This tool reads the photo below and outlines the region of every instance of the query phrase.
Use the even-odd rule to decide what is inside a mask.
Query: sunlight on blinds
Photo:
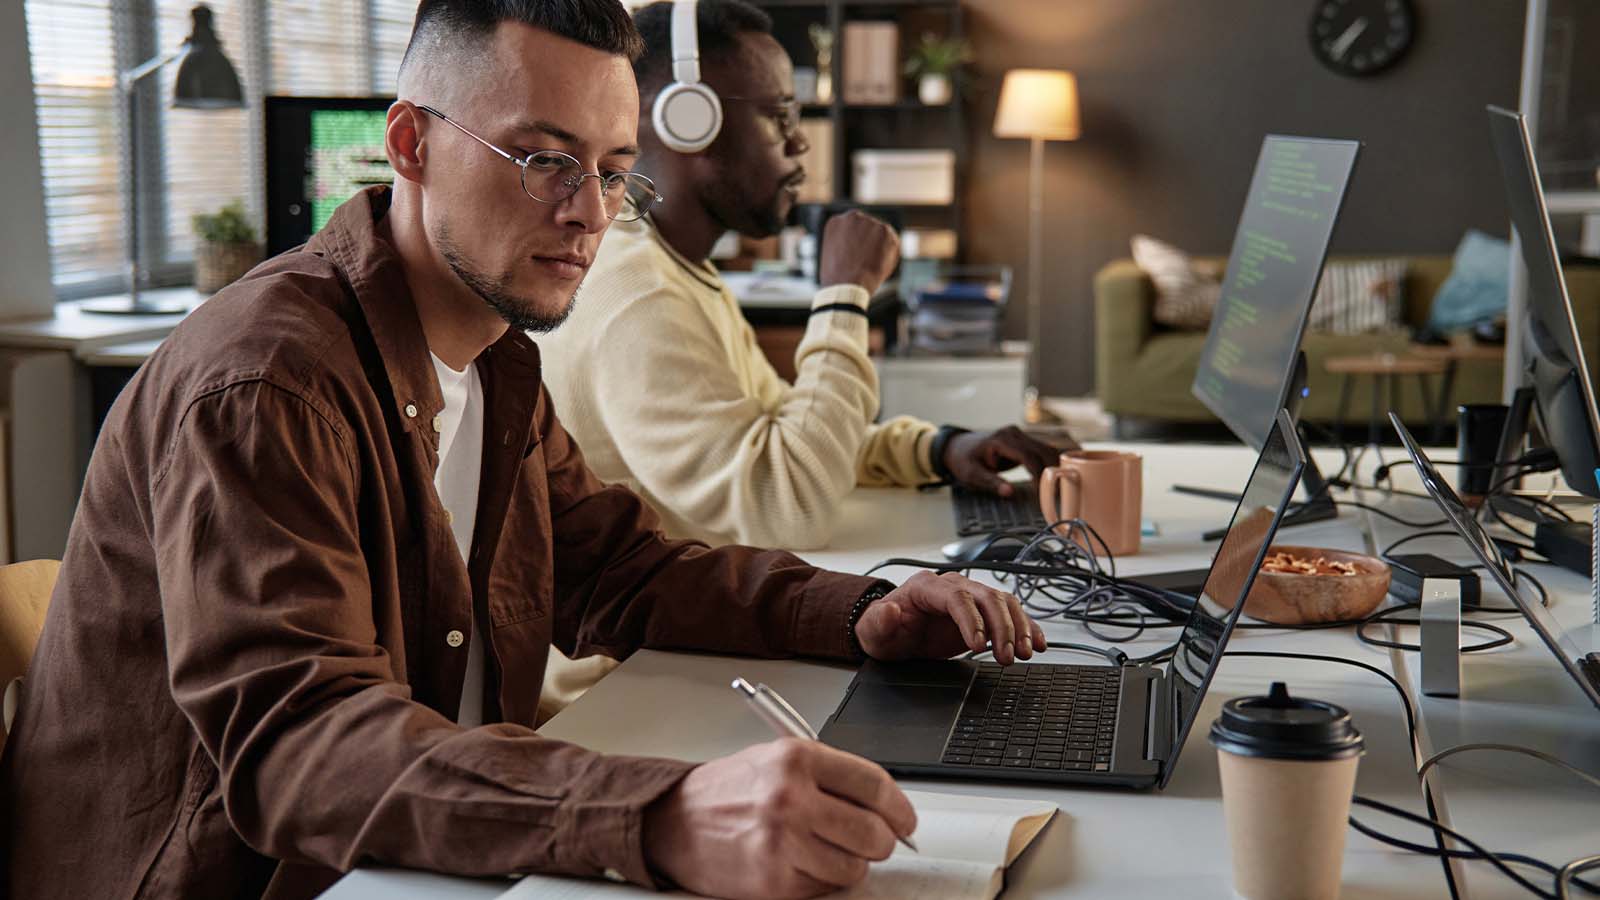
[[[170,104],[178,66],[168,66],[161,74],[164,180],[166,188],[166,262],[193,260],[192,216],[197,213],[213,213],[229,202],[241,202],[254,219],[259,211],[249,167],[250,117],[260,115],[259,86],[249,84],[248,42],[245,37],[245,14],[240,3],[212,2],[216,29],[224,51],[240,76],[247,98],[247,108],[218,110],[174,109]],[[192,0],[160,0],[157,23],[158,47],[178,47],[189,34]]]
[[[109,0],[27,0],[25,11],[36,96],[47,221],[55,284],[60,289],[122,274],[125,245],[119,163],[122,156],[112,21]]]

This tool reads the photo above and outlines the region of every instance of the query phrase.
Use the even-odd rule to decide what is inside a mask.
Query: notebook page
[[[905,791],[919,817],[914,838],[921,851],[916,854],[898,843],[889,859],[872,865],[862,883],[833,895],[848,900],[883,900],[912,897],[924,900],[991,900],[1001,888],[1003,868],[1011,863],[1058,810],[1055,804],[1049,802]],[[585,900],[663,896],[634,886],[591,880],[528,876],[503,896],[505,900]],[[689,896],[679,892],[668,896]]]
[[[918,815],[918,826],[914,837],[923,857],[979,863],[992,867],[1008,866],[1057,811],[1057,806],[1050,802],[910,791],[905,791]],[[897,844],[896,854],[918,855]]]
[[[890,859],[872,865],[866,878],[852,888],[829,895],[844,900],[930,900],[991,900],[997,895],[1002,884],[1002,868],[997,865],[922,857],[902,847],[898,847]]]

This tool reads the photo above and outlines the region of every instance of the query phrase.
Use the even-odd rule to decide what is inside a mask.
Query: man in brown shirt
[[[1045,646],[1013,598],[954,576],[918,576],[902,587],[812,568],[786,553],[668,541],[635,495],[597,482],[552,412],[528,330],[559,324],[611,217],[633,157],[638,102],[629,62],[638,40],[617,0],[425,0],[419,13],[385,140],[397,185],[360,193],[306,247],[275,258],[195,311],[147,362],[111,411],[92,460],[51,607],[0,768],[0,823],[6,892],[16,897],[308,897],[354,865],[373,862],[467,874],[537,871],[621,877],[727,896],[805,896],[852,882],[915,826],[910,806],[881,768],[818,744],[781,740],[704,764],[603,756],[531,731],[548,648],[623,657],[640,647],[838,658],[944,656],[993,641],[1003,663]],[[481,457],[470,529],[455,523],[435,486],[444,400],[435,365],[480,381]],[[466,728],[469,705],[485,724]]]

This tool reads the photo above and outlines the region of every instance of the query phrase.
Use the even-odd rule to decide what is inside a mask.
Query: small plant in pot
[[[261,251],[253,225],[249,221],[241,203],[233,202],[213,214],[196,214],[191,220],[197,240],[195,250],[195,289],[202,294],[214,293],[241,277],[260,261]]]
[[[942,105],[950,102],[961,67],[971,62],[973,58],[971,46],[964,40],[952,38],[940,38],[931,33],[925,33],[918,44],[912,48],[905,64],[905,74],[918,80],[918,97],[925,105]]]

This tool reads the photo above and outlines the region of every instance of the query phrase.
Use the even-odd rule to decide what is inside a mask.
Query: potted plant
[[[954,89],[954,80],[959,73],[959,68],[973,60],[972,48],[964,39],[940,38],[931,33],[925,33],[918,44],[913,47],[905,64],[905,74],[918,80],[918,96],[923,103],[929,105],[942,105],[951,101]]]
[[[197,239],[195,251],[195,289],[202,294],[214,293],[248,272],[260,259],[261,252],[253,225],[249,222],[242,204],[236,201],[223,207],[215,214],[196,214],[192,219],[192,226]]]

